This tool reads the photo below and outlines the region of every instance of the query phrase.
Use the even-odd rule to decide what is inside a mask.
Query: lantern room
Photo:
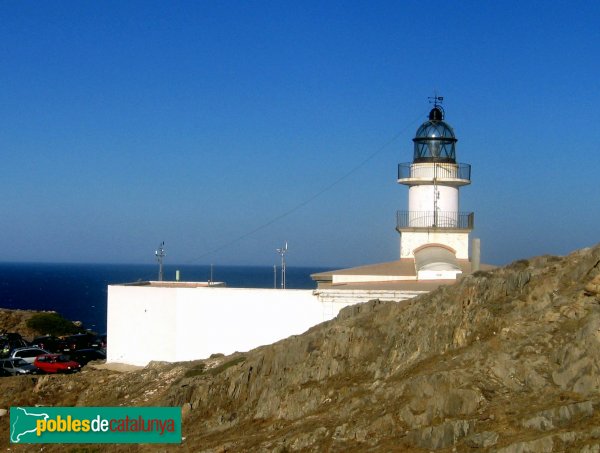
[[[444,113],[440,105],[436,105],[430,112],[429,119],[419,127],[413,140],[414,144],[414,163],[431,162],[452,163],[456,163],[455,144],[457,141],[452,127],[444,121]]]

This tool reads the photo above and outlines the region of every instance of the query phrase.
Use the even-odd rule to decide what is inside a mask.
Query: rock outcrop
[[[518,261],[502,269],[465,276],[459,283],[402,303],[374,301],[344,309],[336,319],[316,326],[304,334],[244,353],[197,362],[173,364],[152,364],[142,370],[126,373],[85,369],[80,375],[0,379],[0,408],[13,404],[142,405],[182,406],[184,444],[163,450],[206,451],[485,451],[503,452],[600,451],[600,333],[600,246],[578,251],[564,258],[548,256]],[[150,446],[115,446],[114,451],[154,451]],[[0,432],[7,439],[8,419],[1,417]]]
[[[5,332],[19,332],[24,337],[31,339],[36,335],[36,332],[31,329],[27,326],[27,321],[34,315],[40,312],[29,310],[13,310],[0,308],[0,333]]]

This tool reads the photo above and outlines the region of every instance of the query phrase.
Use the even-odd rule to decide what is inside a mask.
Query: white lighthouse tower
[[[419,127],[413,140],[414,149],[412,162],[399,164],[397,182],[409,187],[408,210],[397,212],[396,230],[400,233],[400,257],[396,261],[365,265],[315,274],[311,276],[318,284],[317,293],[322,300],[346,301],[353,297],[365,301],[377,298],[385,300],[402,300],[434,289],[442,285],[454,283],[460,274],[466,274],[481,270],[489,270],[494,267],[480,262],[480,241],[474,238],[470,255],[469,250],[469,235],[474,225],[474,213],[460,211],[459,194],[460,187],[471,184],[471,168],[469,164],[456,163],[456,138],[453,128],[444,120],[444,110],[440,104],[443,98],[436,95],[432,99],[433,106],[426,121]]]
[[[443,98],[435,96],[428,120],[419,127],[413,140],[414,144],[413,162],[409,163],[401,163],[398,167],[398,183],[409,186],[408,211],[397,211],[397,230],[400,234],[400,258],[414,258],[419,279],[454,278],[461,272],[457,260],[469,260],[469,236],[474,224],[474,214],[470,212],[461,212],[459,206],[459,187],[470,184],[470,164],[456,163],[456,137],[452,127],[444,119],[444,111],[440,104]]]

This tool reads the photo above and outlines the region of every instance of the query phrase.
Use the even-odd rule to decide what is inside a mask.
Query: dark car
[[[20,334],[16,333],[2,333],[0,336],[0,357],[8,357],[11,351],[15,349],[28,346],[28,343],[22,338]]]
[[[31,344],[51,352],[56,352],[60,351],[61,341],[58,337],[50,335],[41,336],[34,338]]]
[[[107,334],[105,333],[98,336],[98,337],[100,344],[100,348],[104,350],[106,350],[107,346]]]
[[[82,333],[69,336],[63,339],[60,344],[60,352],[70,352],[81,349],[96,348],[100,348],[101,343],[99,339],[96,335],[89,333]]]
[[[6,359],[0,360],[0,368],[9,375],[15,376],[16,375],[33,374],[37,374],[39,370],[33,365],[20,358],[14,358],[10,359]]]
[[[76,350],[68,353],[68,357],[72,360],[77,362],[83,366],[87,364],[88,362],[96,360],[106,360],[106,355],[103,351],[96,349],[82,349],[80,350]]]

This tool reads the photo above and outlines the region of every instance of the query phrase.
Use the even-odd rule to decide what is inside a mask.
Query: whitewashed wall
[[[409,198],[408,209],[412,212],[433,212],[436,205],[439,212],[459,212],[459,195],[458,188],[450,186],[438,185],[437,187],[433,185],[416,185],[409,188]],[[436,203],[436,192],[439,196]]]
[[[414,250],[423,245],[433,243],[442,244],[450,247],[456,251],[456,259],[469,259],[469,233],[447,232],[440,232],[432,230],[433,231],[415,232],[402,232],[400,240],[400,254],[401,258],[414,258]]]
[[[108,290],[107,333],[108,337],[107,361],[137,365],[145,365],[150,361],[182,361],[207,358],[214,353],[230,354],[236,351],[246,351],[265,344],[269,344],[292,335],[300,334],[319,323],[337,316],[339,310],[351,303],[324,304],[309,290],[244,289],[236,288],[168,288],[149,286],[128,286],[110,285]]]

